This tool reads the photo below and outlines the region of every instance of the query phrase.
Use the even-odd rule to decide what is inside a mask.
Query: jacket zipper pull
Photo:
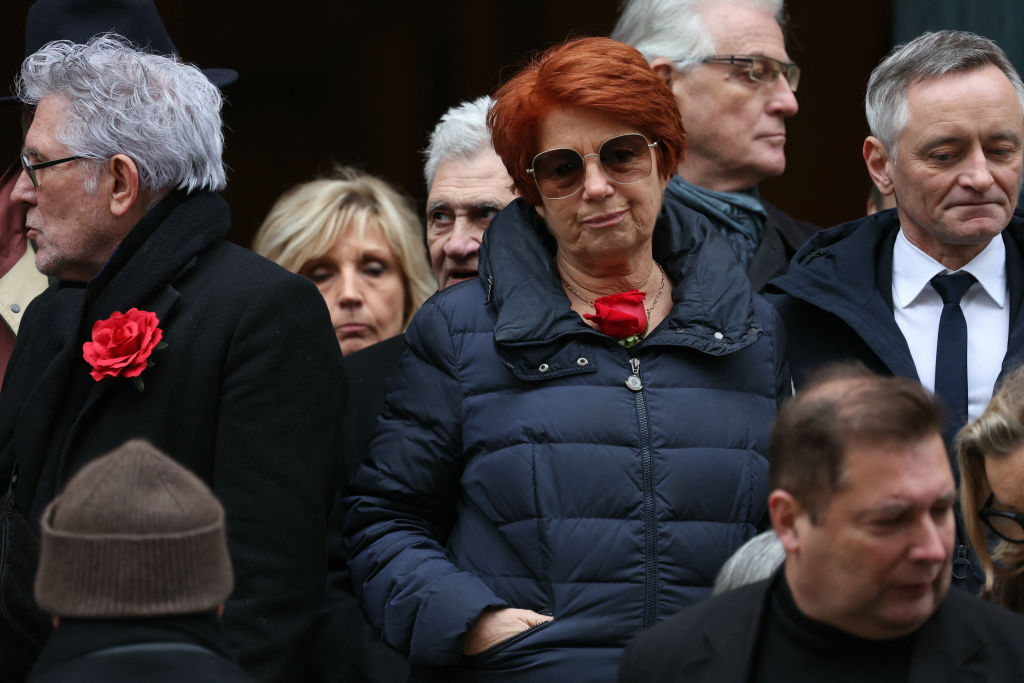
[[[629,362],[631,373],[627,378],[625,382],[626,387],[635,392],[640,391],[643,387],[639,374],[639,360],[636,358],[631,358]]]

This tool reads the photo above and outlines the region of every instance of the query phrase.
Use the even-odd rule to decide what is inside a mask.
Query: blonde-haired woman
[[[960,499],[969,538],[986,573],[985,597],[1014,611],[1024,613],[1024,367],[1019,367],[1005,379],[982,415],[960,432],[957,443],[961,480]],[[993,553],[989,551],[987,528],[997,542]]]
[[[275,203],[255,237],[252,250],[289,270],[308,277],[317,285],[328,306],[342,353],[346,355],[402,332],[415,312],[435,289],[420,223],[410,201],[383,180],[350,168],[338,167],[330,176],[316,179],[290,189]]]

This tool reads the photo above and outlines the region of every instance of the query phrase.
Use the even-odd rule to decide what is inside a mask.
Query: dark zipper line
[[[643,388],[641,387],[634,395],[641,440],[641,457],[643,476],[643,510],[645,549],[644,568],[645,594],[643,616],[643,628],[648,628],[654,625],[657,615],[657,584],[658,580],[657,561],[657,535],[653,467],[653,459],[650,430]],[[629,361],[630,372],[640,378],[639,358],[631,357]]]

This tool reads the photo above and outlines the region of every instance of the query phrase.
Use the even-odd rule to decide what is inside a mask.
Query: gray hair
[[[441,162],[452,158],[471,159],[487,149],[491,149],[491,138],[486,119],[489,108],[493,102],[491,97],[485,95],[474,100],[463,102],[449,109],[442,117],[431,133],[428,147],[423,152],[425,160],[424,173],[428,193],[432,185],[437,169]]]
[[[24,60],[17,85],[20,99],[33,107],[49,95],[69,100],[67,115],[57,131],[57,140],[68,147],[71,154],[91,159],[95,174],[86,190],[94,192],[104,162],[117,154],[126,154],[137,165],[142,188],[158,191],[175,187],[188,191],[199,189],[222,190],[227,183],[222,159],[223,137],[220,111],[224,97],[196,66],[184,64],[174,58],[137,51],[123,36],[109,33],[93,37],[84,45],[61,40],[48,43]]]
[[[742,586],[769,578],[785,561],[785,551],[774,530],[770,529],[753,537],[737,549],[721,568],[714,581],[712,594],[717,595]]]
[[[722,0],[622,0],[620,18],[609,37],[628,44],[640,51],[649,62],[658,57],[665,57],[674,60],[679,68],[686,68],[717,52],[702,15],[704,7]],[[784,0],[729,0],[735,4],[741,4],[762,8],[774,15],[780,26],[784,27]]]
[[[865,112],[871,134],[880,140],[891,155],[895,156],[895,140],[909,119],[906,95],[910,86],[921,81],[981,68],[990,64],[995,66],[1006,75],[1013,87],[1024,112],[1024,83],[1003,51],[991,40],[970,32],[948,31],[927,32],[910,42],[896,47],[873,71],[869,79],[865,100]]]

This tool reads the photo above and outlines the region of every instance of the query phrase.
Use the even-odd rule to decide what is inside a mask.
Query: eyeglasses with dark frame
[[[50,167],[68,162],[85,158],[82,156],[73,156],[51,161],[42,162],[35,164],[30,164],[27,155],[21,152],[20,157],[22,167],[32,182],[34,188],[38,188],[39,184],[35,172],[37,170]]]
[[[977,514],[985,524],[989,528],[1002,539],[1013,543],[1024,544],[1024,514],[1016,513],[992,508],[994,501],[994,494],[990,494],[987,500]]]
[[[745,66],[750,79],[758,83],[771,84],[775,82],[780,75],[784,76],[792,92],[796,93],[799,82],[801,71],[799,66],[794,63],[783,62],[766,56],[756,55],[727,55],[707,57],[699,61],[704,64],[720,64]]]
[[[611,138],[602,143],[598,152],[582,155],[576,150],[568,148],[557,148],[538,153],[533,160],[532,167],[525,170],[533,176],[542,197],[551,200],[571,197],[583,187],[585,179],[585,159],[596,156],[606,177],[617,184],[634,184],[648,179],[653,171],[653,150],[659,142],[649,142],[645,136],[639,133],[629,133]]]

